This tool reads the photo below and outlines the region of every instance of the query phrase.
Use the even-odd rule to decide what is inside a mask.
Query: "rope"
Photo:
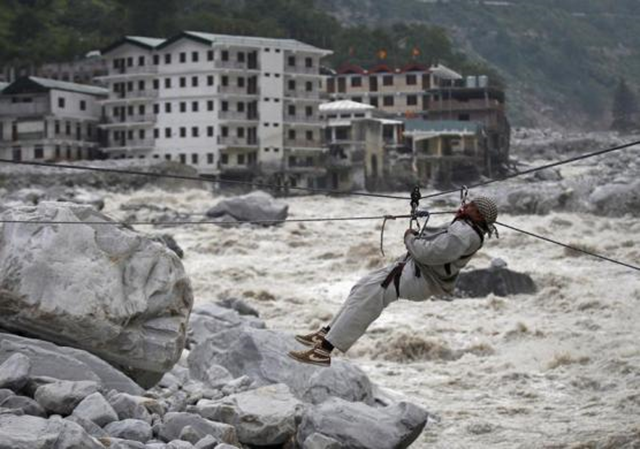
[[[254,187],[276,189],[284,189],[284,186],[274,184],[250,182],[250,181],[211,179],[204,177],[197,177],[182,175],[153,173],[151,172],[143,172],[91,166],[80,166],[65,164],[55,164],[42,162],[24,161],[16,161],[8,159],[0,159],[0,163],[6,163],[31,166],[61,168],[109,173],[114,173],[162,178],[175,179],[203,182],[227,184],[235,184],[250,185]],[[365,192],[345,192],[328,189],[311,188],[287,186],[286,189],[338,195],[345,195],[371,197],[408,200],[411,198],[391,195],[378,194]]]
[[[496,222],[495,224],[515,231],[550,243],[554,244],[576,251],[610,262],[616,264],[635,270],[640,271],[640,267],[636,266],[630,264],[606,257],[596,253],[579,248],[569,245],[563,243],[546,237],[535,234],[531,232],[514,227],[500,222]]]
[[[374,216],[333,217],[323,218],[290,219],[276,220],[243,220],[231,222],[219,220],[215,221],[168,221],[160,222],[138,221],[125,222],[123,221],[86,221],[30,220],[0,220],[1,224],[34,224],[57,225],[71,225],[75,224],[92,225],[121,225],[125,226],[140,225],[160,226],[161,225],[198,225],[221,224],[231,225],[240,224],[267,224],[315,222],[347,221],[368,220],[381,220],[387,218],[410,218],[413,216],[408,214],[406,215],[398,215],[392,216],[388,215]],[[432,212],[431,215],[453,214],[455,211],[442,211],[440,212]]]
[[[597,156],[624,149],[640,144],[640,141],[636,141],[630,143],[624,144],[614,147],[585,154],[556,162],[543,165],[509,175],[478,183],[467,186],[470,189],[480,187],[514,178],[519,176],[528,174],[545,169],[554,167]],[[460,193],[460,187],[457,188],[427,195],[421,197],[421,199],[426,199],[454,193]]]

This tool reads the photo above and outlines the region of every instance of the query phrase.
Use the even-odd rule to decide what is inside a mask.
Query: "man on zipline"
[[[497,206],[490,198],[478,197],[460,208],[453,221],[446,229],[431,235],[419,236],[415,230],[409,229],[405,232],[404,241],[408,254],[391,265],[377,270],[358,281],[351,291],[345,302],[330,324],[311,334],[295,336],[297,341],[312,348],[307,350],[289,351],[289,356],[300,362],[330,367],[332,349],[337,348],[344,353],[363,335],[369,326],[391,302],[401,298],[416,301],[422,301],[434,296],[450,295],[454,289],[456,280],[460,271],[483,245],[485,235],[492,235],[495,230],[494,226],[498,213]]]

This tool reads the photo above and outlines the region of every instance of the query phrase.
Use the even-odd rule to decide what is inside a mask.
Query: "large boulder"
[[[205,341],[213,335],[221,331],[236,327],[247,326],[258,328],[266,328],[265,323],[261,320],[253,316],[241,315],[238,311],[212,303],[197,304],[192,312],[188,326],[188,343],[191,345],[201,343]]]
[[[49,376],[56,379],[74,381],[87,380],[97,382],[106,388],[133,394],[140,395],[144,392],[142,388],[124,374],[101,359],[85,351],[68,347],[60,346],[44,341],[22,337],[0,332],[0,364],[15,354],[22,354],[28,356],[31,363],[30,376],[34,377]]]
[[[640,216],[640,181],[635,181],[637,182],[624,184],[609,184],[598,187],[593,191],[589,197],[589,207],[591,212],[598,215],[612,216],[619,217],[628,214],[635,216]]]
[[[294,397],[287,386],[282,384],[276,384],[228,396],[218,401],[213,401],[204,399],[199,401],[196,406],[191,407],[190,410],[210,420],[226,423],[232,425],[236,428],[238,439],[242,444],[261,446],[281,445],[288,441],[295,433],[296,429],[295,417],[304,407],[303,403]]]
[[[413,443],[423,430],[427,422],[428,414],[425,410],[411,403],[401,402],[395,405],[382,408],[374,408],[362,403],[353,403],[336,398],[332,399],[314,407],[310,407],[304,414],[297,433],[297,440],[299,444],[309,446],[306,442],[308,438],[317,438],[312,435],[317,433],[340,442],[342,447],[352,449],[402,449],[407,448]]]
[[[265,192],[261,191],[257,191],[249,194],[226,199],[222,200],[216,205],[207,211],[206,215],[211,218],[221,219],[229,224],[235,221],[273,221],[273,223],[263,223],[265,226],[277,224],[287,218],[288,212],[288,206],[281,201],[275,200],[272,196]]]
[[[349,401],[361,401],[373,404],[374,399],[370,379],[358,368],[349,362],[338,358],[332,361],[332,367],[319,370],[313,366],[299,363],[288,357],[286,353],[297,346],[293,336],[265,329],[257,329],[246,326],[239,326],[218,332],[191,350],[187,360],[192,378],[203,381],[207,380],[207,371],[211,364],[221,365],[235,377],[247,375],[259,386],[281,383],[288,385],[295,396],[306,402],[319,403],[334,395]]]
[[[534,294],[537,290],[536,284],[528,274],[520,273],[510,270],[504,266],[495,265],[487,269],[482,269],[467,271],[460,273],[456,283],[456,295],[466,297],[482,297],[492,294],[499,296],[505,296],[517,294]]]
[[[21,207],[5,211],[0,216],[1,220],[38,221],[64,221],[72,224],[4,223],[0,227],[0,326],[56,343],[84,349],[121,368],[145,388],[153,385],[177,362],[184,347],[186,336],[186,326],[193,301],[192,290],[180,259],[165,246],[123,226],[108,224],[111,220],[91,207],[64,203],[44,202],[32,207]]]
[[[0,389],[10,389],[16,392],[20,390],[27,384],[29,377],[29,372],[31,368],[31,362],[28,357],[20,353],[15,353],[2,363],[0,363]]]
[[[30,416],[0,415],[0,449],[47,449],[51,448],[62,449],[102,449],[105,447],[91,436],[79,425],[71,421],[59,419],[46,419]]]

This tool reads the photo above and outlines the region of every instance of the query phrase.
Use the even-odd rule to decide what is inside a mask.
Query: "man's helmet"
[[[477,206],[478,210],[484,219],[487,225],[492,225],[496,221],[498,214],[498,209],[496,203],[491,199],[487,197],[476,197],[471,201]]]

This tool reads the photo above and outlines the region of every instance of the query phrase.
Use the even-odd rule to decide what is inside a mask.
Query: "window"
[[[66,122],[65,125],[65,131],[66,135],[71,135],[71,124],[70,122]]]
[[[164,105],[165,107],[165,113],[171,113],[172,111],[171,103],[170,102],[166,102]]]
[[[383,99],[383,105],[386,106],[394,106],[394,97],[392,96],[384,96]]]
[[[306,140],[308,141],[312,141],[314,140],[313,131],[309,130],[307,131],[306,132]]]
[[[214,127],[212,126],[207,126],[207,136],[209,137],[213,137],[214,135]]]
[[[243,52],[238,52],[237,57],[238,62],[244,63],[245,61],[245,53]]]
[[[207,53],[207,57],[208,61],[213,61],[214,59],[214,54],[213,50],[208,50]]]
[[[313,114],[313,107],[311,106],[306,106],[305,109],[305,113],[307,117],[311,117]]]
[[[296,113],[296,106],[294,105],[288,105],[288,114],[292,116],[294,116]]]
[[[167,89],[171,88],[171,78],[165,78],[164,83],[164,87]]]
[[[171,64],[171,54],[165,54],[164,56],[164,60],[165,64]]]
[[[131,81],[127,83],[127,90],[130,92],[134,90],[134,83]]]
[[[198,78],[197,76],[193,76],[191,80],[192,87],[198,87]]]
[[[186,61],[186,54],[185,52],[181,52],[179,55],[179,59],[180,63],[185,63]]]
[[[153,64],[155,65],[159,65],[160,61],[160,55],[153,55]]]
[[[311,57],[307,57],[306,59],[305,57],[305,66],[308,68],[312,68],[313,66],[313,59]]]
[[[37,159],[43,159],[44,157],[44,152],[43,147],[39,146],[36,146],[34,149],[34,158]]]
[[[138,59],[138,65],[140,66],[144,66],[145,64],[145,57],[143,56],[139,56]]]
[[[199,102],[197,101],[193,101],[192,104],[192,112],[198,112],[199,108]]]
[[[208,100],[207,103],[207,110],[209,111],[213,111],[214,109],[214,101],[212,100]]]
[[[224,61],[228,61],[229,59],[229,52],[227,50],[223,50],[221,53],[221,60]]]
[[[61,158],[61,149],[60,145],[56,145],[55,148],[55,158],[57,159]]]
[[[245,110],[245,104],[242,102],[238,102],[237,105],[237,112],[244,112]]]
[[[187,134],[186,127],[180,127],[179,131],[179,135],[181,138],[185,138]]]
[[[159,104],[154,104],[153,107],[154,114],[159,114]]]
[[[362,85],[362,78],[359,76],[355,76],[351,78],[351,87],[361,87]]]
[[[157,90],[159,89],[159,85],[160,83],[158,79],[154,79],[153,82],[153,89]]]
[[[198,164],[198,154],[194,153],[191,156],[191,163],[194,164]]]
[[[408,96],[407,97],[407,105],[412,106],[417,105],[417,96],[415,95],[410,95]]]
[[[213,164],[214,162],[214,157],[213,153],[207,153],[207,164]]]
[[[221,128],[222,137],[228,137],[228,127],[224,126]]]
[[[459,114],[458,116],[458,120],[461,121],[470,121],[470,114]]]
[[[145,89],[145,82],[144,80],[140,80],[138,83],[138,90],[142,90],[141,91]]]
[[[199,128],[197,127],[192,127],[192,137],[199,137]]]
[[[389,75],[385,75],[387,76],[383,76],[383,85],[387,86],[391,86],[394,84],[393,81],[393,76]]]
[[[181,113],[185,113],[187,108],[186,106],[186,102],[180,102],[180,111]]]
[[[221,157],[221,163],[224,165],[228,164],[228,155],[226,154],[222,154]]]
[[[171,159],[171,155],[169,154],[165,154],[165,160],[170,161]]]
[[[127,65],[128,67],[132,67],[134,65],[134,61],[133,57],[128,57],[127,60]]]
[[[296,130],[292,129],[289,129],[288,132],[288,139],[292,140],[296,139]]]
[[[245,128],[241,127],[240,127],[236,129],[236,134],[238,138],[244,138],[245,134]]]
[[[138,136],[140,140],[144,140],[146,136],[145,130],[144,129],[140,129],[138,135]]]
[[[313,91],[313,83],[311,81],[307,81],[305,85],[305,89],[308,93],[309,92]]]
[[[237,164],[240,165],[244,165],[245,163],[245,155],[243,154],[238,154],[237,157]]]
[[[226,101],[222,101],[221,104],[221,110],[224,111],[228,111],[228,102]]]
[[[295,67],[296,63],[296,59],[295,56],[289,56],[288,59],[288,66],[293,67]]]
[[[186,77],[180,77],[179,80],[179,85],[181,88],[185,88],[186,86]]]
[[[82,100],[80,102],[80,109],[81,111],[85,111],[86,109],[86,101]]]
[[[237,80],[237,83],[238,87],[242,88],[245,87],[245,78],[241,77],[240,76]]]
[[[229,79],[227,75],[221,77],[221,82],[222,86],[228,86],[228,83]]]
[[[61,108],[65,108],[65,99],[61,97],[59,97],[58,100],[58,107]]]
[[[195,51],[193,51],[192,54],[192,62],[198,62],[199,60],[199,52]]]
[[[214,76],[212,75],[208,75],[207,78],[207,85],[209,86],[213,86],[214,84]]]
[[[186,164],[186,154],[181,154],[179,155],[180,163],[185,164]]]
[[[55,129],[55,133],[56,135],[60,134],[60,123],[59,121],[55,121],[54,125]]]
[[[295,90],[296,88],[296,81],[294,80],[288,80],[288,89],[291,90]]]
[[[371,97],[370,100],[370,104],[375,107],[378,107],[379,104],[378,99],[377,97]]]
[[[158,139],[160,134],[160,130],[157,128],[155,129],[154,130],[154,138],[157,139]]]
[[[360,103],[362,103],[362,97],[352,97],[352,101]]]
[[[145,105],[139,105],[138,110],[138,114],[142,116],[143,115],[145,115],[146,111]]]
[[[417,79],[415,74],[407,74],[406,77],[406,84],[409,85],[416,85],[417,83]]]
[[[165,138],[171,138],[172,136],[171,128],[167,127],[166,129],[165,127]]]

